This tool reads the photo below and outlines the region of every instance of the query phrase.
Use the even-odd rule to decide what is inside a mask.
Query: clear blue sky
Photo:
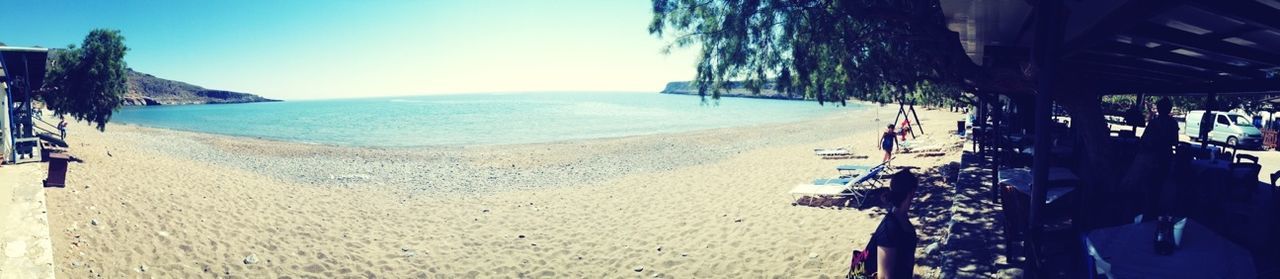
[[[665,41],[649,35],[646,29],[652,13],[649,0],[588,0],[532,1],[504,0],[436,1],[385,0],[373,1],[328,0],[134,1],[0,0],[0,41],[9,45],[59,47],[78,42],[93,28],[121,29],[130,49],[125,60],[135,70],[211,88],[248,92],[274,98],[303,99],[479,92],[522,91],[659,91],[667,81],[692,79],[696,50],[679,50],[667,56],[659,52]]]

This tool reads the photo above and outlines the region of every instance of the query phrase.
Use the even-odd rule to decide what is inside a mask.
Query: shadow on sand
[[[1003,218],[991,192],[992,173],[986,160],[965,151],[961,161],[926,169],[909,166],[899,166],[895,169],[910,169],[920,178],[920,186],[917,190],[910,213],[920,239],[917,249],[917,270],[933,270],[936,274],[916,274],[923,278],[944,277],[987,277],[996,276],[1004,270],[1014,268],[1004,259]],[[888,206],[881,198],[888,190],[888,176],[884,176],[885,186],[868,191],[865,201],[861,204],[851,198],[823,198],[801,199],[798,205],[840,210],[855,210],[872,218],[882,218]]]

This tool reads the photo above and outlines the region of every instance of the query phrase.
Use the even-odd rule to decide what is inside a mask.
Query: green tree
[[[937,0],[653,0],[653,18],[649,28],[650,34],[671,39],[667,48],[697,46],[701,49],[694,80],[701,95],[717,98],[729,80],[744,80],[749,89],[758,92],[764,81],[776,78],[779,91],[799,93],[821,102],[841,102],[853,98],[878,102],[909,101],[939,105],[958,100],[966,87],[964,80],[977,71],[963,68],[973,65],[964,54],[955,33],[946,29],[944,16]]]
[[[123,58],[128,49],[124,43],[124,38],[118,30],[95,29],[87,35],[79,48],[71,44],[67,49],[52,52],[50,56],[51,62],[46,75],[45,87],[41,98],[54,113],[60,115],[69,115],[78,120],[88,121],[96,124],[97,129],[104,130],[113,113],[122,103],[124,95],[127,89],[126,64]]]

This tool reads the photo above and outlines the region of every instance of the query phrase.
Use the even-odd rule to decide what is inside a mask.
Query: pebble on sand
[[[254,254],[251,254],[248,256],[243,260],[244,264],[254,264],[258,262],[258,260]]]
[[[635,272],[642,272],[644,269],[644,267],[642,266],[636,266],[634,269]]]
[[[95,219],[91,219],[90,224],[95,226],[99,224],[99,221]]]

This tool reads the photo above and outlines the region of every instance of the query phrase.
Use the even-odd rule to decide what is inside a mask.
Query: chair
[[[857,177],[849,178],[841,178],[822,180],[823,179],[815,180],[813,184],[801,184],[794,187],[790,192],[797,203],[799,203],[800,197],[806,196],[823,197],[851,197],[860,205],[864,203],[868,192],[873,189],[882,184],[877,178],[887,167],[887,161],[870,169],[864,174]]]
[[[1280,180],[1280,170],[1279,170],[1270,175],[1271,180],[1271,184],[1274,191],[1277,186],[1277,180]]]
[[[1240,163],[1243,161],[1247,160],[1254,164],[1258,164],[1258,157],[1253,155],[1247,154],[1237,154],[1236,159],[1236,163]]]
[[[1232,198],[1239,200],[1247,199],[1249,194],[1254,190],[1257,184],[1257,178],[1261,170],[1261,165],[1256,163],[1231,163],[1229,167],[1230,176],[1228,190]]]
[[[1217,153],[1216,158],[1220,158],[1217,160],[1231,161],[1231,158],[1234,158],[1234,152],[1231,150],[1225,147],[1220,147],[1218,150],[1218,155]]]
[[[1009,262],[1016,262],[1019,256],[1025,256],[1023,252],[1019,252],[1022,243],[1028,217],[1021,201],[1028,200],[1018,196],[1023,195],[1013,186],[1006,185],[1001,188],[1001,201],[1004,218],[1006,257]]]
[[[1005,218],[1005,224],[1006,258],[1011,262],[1021,262],[1035,266],[1040,267],[1047,262],[1054,262],[1050,258],[1057,259],[1064,256],[1069,256],[1075,244],[1070,241],[1073,237],[1077,237],[1077,233],[1071,225],[1071,221],[1067,219],[1056,221],[1047,220],[1041,224],[1040,229],[1042,242],[1038,244],[1028,242],[1027,235],[1031,229],[1029,222],[1028,210],[1031,205],[1030,196],[1022,192],[1013,186],[1007,185],[1002,187],[1002,196],[1001,203]],[[1041,262],[1023,262],[1034,258],[1040,258]],[[1026,258],[1020,261],[1018,256]]]

